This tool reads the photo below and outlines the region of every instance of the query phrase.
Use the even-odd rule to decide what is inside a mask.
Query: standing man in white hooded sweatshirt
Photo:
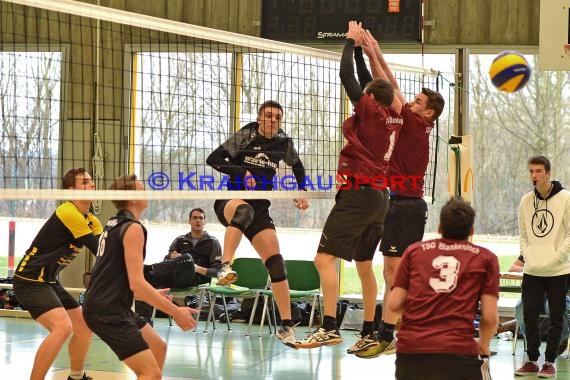
[[[524,195],[521,200],[518,214],[521,253],[524,258],[522,289],[523,315],[527,333],[527,349],[528,361],[514,373],[518,376],[536,375],[543,378],[555,377],[556,373],[554,363],[563,328],[563,320],[565,312],[565,298],[568,290],[570,274],[570,192],[564,189],[558,181],[550,181],[551,167],[549,159],[543,156],[533,156],[528,161],[529,175],[535,190]],[[546,294],[549,303],[551,323],[548,330],[544,366],[539,370],[538,364],[540,341],[538,324],[541,304]]]

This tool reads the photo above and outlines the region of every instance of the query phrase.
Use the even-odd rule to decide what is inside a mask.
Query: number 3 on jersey
[[[432,264],[433,268],[439,271],[439,277],[434,277],[430,278],[429,283],[432,289],[439,293],[447,293],[453,291],[457,284],[457,276],[460,267],[460,263],[454,256],[439,256],[433,259]]]

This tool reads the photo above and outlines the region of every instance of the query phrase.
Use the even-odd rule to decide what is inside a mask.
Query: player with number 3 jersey
[[[473,232],[474,211],[469,204],[461,200],[453,199],[442,208],[439,228],[442,238],[415,243],[406,250],[398,269],[387,307],[397,314],[403,313],[401,325],[397,337],[396,379],[490,379],[488,364],[489,342],[496,332],[497,322],[497,305],[499,286],[499,269],[497,256],[485,248],[473,244],[468,241]],[[474,336],[474,320],[480,303],[481,317],[478,341]],[[442,365],[433,365],[438,360]]]

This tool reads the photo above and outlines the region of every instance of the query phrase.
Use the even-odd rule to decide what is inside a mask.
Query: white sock
[[[70,373],[69,377],[70,377],[75,380],[80,380],[82,379],[84,375],[84,371],[82,370],[78,371],[70,371]]]

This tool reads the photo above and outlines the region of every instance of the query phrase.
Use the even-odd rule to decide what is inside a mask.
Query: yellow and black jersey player
[[[45,283],[56,283],[59,272],[69,264],[79,253],[83,246],[87,247],[91,252],[96,252],[98,237],[102,230],[101,224],[97,218],[88,211],[84,213],[71,201],[67,201],[60,205],[45,223],[40,230],[18,266],[14,276],[24,280]]]
[[[37,350],[30,379],[44,379],[49,369],[67,338],[71,336],[68,346],[70,361],[70,373],[68,380],[92,379],[84,373],[83,367],[92,335],[83,318],[81,307],[75,298],[70,295],[58,282],[58,275],[78,254],[83,246],[96,253],[98,238],[102,231],[102,226],[98,219],[88,211],[91,205],[91,200],[71,200],[60,205],[42,227],[16,269],[14,276],[14,289],[16,297],[36,321],[48,330],[48,334]],[[96,188],[90,175],[84,168],[70,169],[63,177],[63,189],[92,190]]]

